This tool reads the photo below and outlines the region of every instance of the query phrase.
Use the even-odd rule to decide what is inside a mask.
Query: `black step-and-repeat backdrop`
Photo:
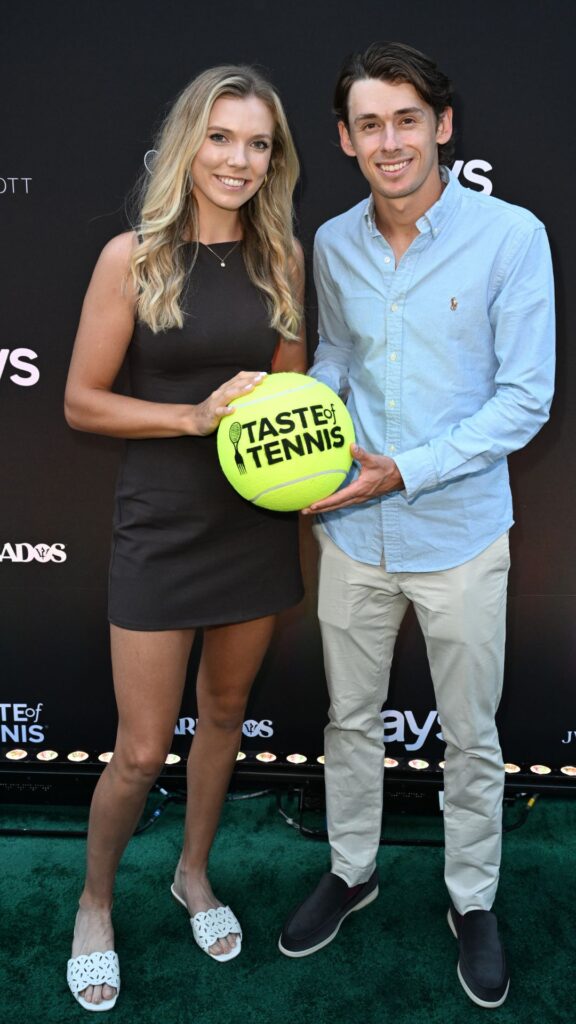
[[[23,747],[31,759],[40,748],[107,750],[116,730],[105,616],[112,499],[120,442],[71,432],[62,418],[63,387],[82,298],[100,248],[125,225],[124,201],[152,145],[153,133],[173,97],[201,68],[228,61],[257,63],[268,71],[284,98],[303,164],[297,199],[299,234],[309,257],[317,225],[363,198],[366,185],[354,165],[339,151],[331,104],[332,85],[344,55],[379,38],[402,39],[435,56],[456,83],[457,173],[464,184],[530,208],[547,224],[555,259],[558,315],[558,388],[551,421],[529,447],[511,458],[516,517],[513,533],[506,686],[499,719],[507,760],[565,765],[576,761],[576,584],[575,501],[576,373],[574,349],[576,274],[573,239],[575,136],[569,117],[574,65],[569,2],[420,0],[391,5],[371,0],[283,4],[258,0],[194,4],[188,0],[125,0],[119,3],[64,0],[4,5],[0,27],[0,91],[2,142],[0,149],[1,288],[0,367],[0,749]],[[315,607],[315,552],[306,523],[302,539],[308,590],[304,605],[284,616],[254,691],[245,728],[246,747],[320,754],[327,701]],[[391,754],[439,759],[442,745],[422,640],[410,614],[398,642],[390,700],[382,713]],[[193,663],[174,748],[182,750],[194,727]],[[315,339],[314,294],[309,292],[311,347]]]

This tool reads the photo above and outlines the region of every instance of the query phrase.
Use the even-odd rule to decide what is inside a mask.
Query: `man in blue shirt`
[[[334,98],[343,152],[355,158],[372,191],[368,199],[322,226],[315,241],[315,275],[319,304],[319,342],[312,374],[346,398],[356,428],[355,468],[349,485],[306,511],[322,514],[315,530],[320,547],[319,611],[331,705],[325,737],[327,813],[333,865],[309,898],[292,914],[281,935],[280,948],[288,956],[305,956],[332,941],[346,915],[370,903],[378,894],[376,863],[382,812],[383,734],[381,716],[395,640],[408,604],[412,603],[424,635],[446,748],[445,787],[446,882],[450,897],[448,922],[459,943],[458,977],[469,997],[480,1006],[496,1007],[506,999],[510,980],[492,906],[499,876],[504,769],[495,721],[503,677],[509,529],[513,521],[506,455],[524,446],[547,420],[553,387],[554,361],[553,287],[549,249],[543,225],[527,211],[462,187],[446,167],[452,134],[451,83],[428,57],[402,44],[384,42],[350,58],[342,70]]]

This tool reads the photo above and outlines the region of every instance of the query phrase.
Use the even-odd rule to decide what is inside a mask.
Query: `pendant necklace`
[[[219,261],[221,269],[226,267],[226,261],[231,254],[235,250],[242,240],[243,239],[239,239],[223,256],[218,255],[210,246],[205,243],[202,243],[207,250]]]

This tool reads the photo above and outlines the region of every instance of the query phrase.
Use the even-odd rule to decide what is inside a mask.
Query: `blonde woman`
[[[301,600],[296,517],[258,509],[240,498],[223,477],[217,463],[214,431],[237,397],[256,388],[268,371],[305,370],[301,307],[303,280],[301,251],[292,234],[292,194],[298,175],[298,161],[282,107],[271,85],[248,66],[222,66],[204,72],[190,84],[175,103],[161,131],[152,173],[144,192],[137,231],[113,238],[100,255],[84,303],[66,390],[66,417],[73,428],[127,439],[117,487],[109,602],[113,672],[119,719],[115,755],[98,782],[91,808],[85,885],[80,898],[67,981],[77,1001],[89,1011],[112,1008],[121,986],[111,918],[113,884],[118,864],[171,744],[196,629],[203,630],[203,647],[197,681],[198,725],[188,761],[188,802],[182,853],[175,871],[172,894],[188,911],[197,943],[213,958],[225,962],[240,953],[242,932],[234,915],[213,893],[207,874],[208,857],[239,745],[247,695],[271,638],[276,613]],[[113,393],[113,383],[126,356],[131,376],[131,397]]]

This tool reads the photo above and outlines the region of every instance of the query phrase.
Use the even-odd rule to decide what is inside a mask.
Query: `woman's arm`
[[[303,315],[299,337],[298,341],[290,341],[280,338],[272,361],[272,372],[294,372],[305,373],[307,368],[306,335],[306,329],[305,320]],[[293,273],[296,284],[296,296],[303,308],[305,278],[303,250],[299,242],[295,240]]]
[[[233,398],[252,390],[264,375],[254,372],[242,372],[224,384],[198,405],[187,405],[151,402],[113,393],[112,388],[124,359],[134,329],[135,315],[135,295],[129,276],[129,263],[136,236],[129,232],[113,238],[105,247],[96,265],[84,302],[70,367],[65,396],[65,415],[70,426],[79,430],[127,438],[166,437],[185,435],[204,435],[214,431],[222,417],[233,410],[229,405]]]

